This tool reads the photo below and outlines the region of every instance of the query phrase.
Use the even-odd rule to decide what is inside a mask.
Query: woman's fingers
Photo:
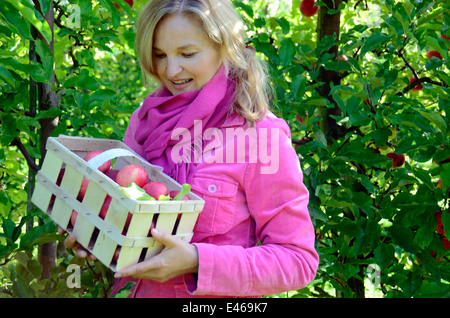
[[[65,240],[64,242],[64,246],[69,249],[73,249],[75,252],[75,256],[81,258],[87,258],[88,260],[95,261],[96,257],[92,254],[90,253],[84,248],[79,244],[75,236],[70,234],[69,234]]]

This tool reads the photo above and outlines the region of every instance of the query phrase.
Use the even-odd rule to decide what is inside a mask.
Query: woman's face
[[[187,16],[179,15],[169,15],[160,20],[155,30],[153,48],[153,56],[156,72],[165,87],[174,95],[189,91],[199,90],[215,75],[222,63],[220,55],[219,47],[213,42],[209,38],[198,21]]]

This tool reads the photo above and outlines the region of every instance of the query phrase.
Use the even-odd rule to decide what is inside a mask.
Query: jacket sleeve
[[[199,253],[199,271],[196,281],[185,281],[189,291],[195,295],[205,295],[210,294],[219,295],[256,296],[272,294],[303,288],[315,278],[319,260],[315,247],[315,232],[307,209],[309,194],[303,182],[303,177],[298,157],[291,144],[289,128],[283,120],[276,119],[279,138],[269,142],[268,149],[278,152],[278,163],[269,163],[259,160],[255,163],[248,163],[243,181],[249,211],[255,223],[256,236],[260,244],[247,248],[229,245],[221,246],[205,243],[195,243]]]

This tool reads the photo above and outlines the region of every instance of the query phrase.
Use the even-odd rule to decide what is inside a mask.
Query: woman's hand
[[[163,282],[183,274],[190,273],[194,273],[198,271],[198,252],[195,246],[180,239],[153,229],[152,232],[152,237],[164,245],[164,249],[158,254],[145,261],[127,267],[122,269],[115,274],[115,278],[129,276],[135,278],[141,278],[154,280],[158,282]]]
[[[75,256],[81,258],[86,258],[91,261],[95,261],[96,257],[85,249],[78,243],[76,238],[73,234],[69,234],[65,240],[64,242],[64,246],[69,249],[73,249],[75,253]],[[62,228],[58,228],[58,233],[62,236],[65,232]]]

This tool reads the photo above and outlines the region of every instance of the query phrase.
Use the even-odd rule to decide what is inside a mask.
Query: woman
[[[318,256],[314,248],[314,231],[307,208],[309,194],[303,183],[298,157],[292,147],[288,125],[281,119],[276,118],[268,109],[265,71],[251,49],[245,46],[242,22],[228,0],[151,0],[143,10],[138,23],[136,41],[143,72],[155,78],[160,84],[160,88],[145,99],[143,105],[132,114],[124,142],[150,162],[163,167],[164,172],[179,182],[191,184],[193,192],[205,199],[205,205],[196,224],[191,244],[165,234],[152,231],[152,236],[166,247],[162,252],[148,260],[116,272],[113,294],[131,280],[136,281],[130,297],[253,297],[302,288],[314,279],[318,263]]]

